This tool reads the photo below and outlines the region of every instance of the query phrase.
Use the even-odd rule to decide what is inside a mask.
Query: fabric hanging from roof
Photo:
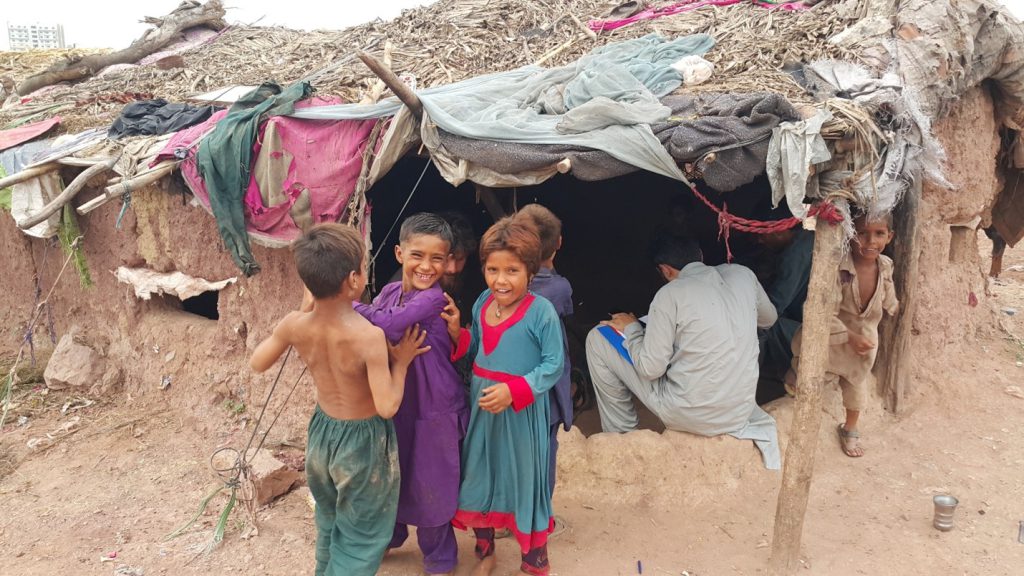
[[[707,185],[721,192],[728,192],[751,182],[764,171],[769,141],[773,130],[780,122],[798,120],[801,116],[782,95],[769,93],[737,94],[702,93],[695,95],[673,95],[661,101],[672,109],[672,115],[666,122],[651,127],[677,162],[694,163]]]
[[[467,165],[463,180],[468,179],[487,186],[500,187],[537,184],[552,176],[557,170],[553,167],[564,158],[570,160],[572,176],[582,181],[600,181],[635,172],[639,168],[614,158],[602,151],[577,146],[510,143],[498,143],[459,136],[437,129],[437,145],[426,144],[435,158],[446,153],[451,158],[461,160]],[[522,174],[537,174],[537,182],[507,182],[508,177],[521,178]],[[503,181],[484,182],[480,176],[480,170],[486,170],[498,177],[505,177]],[[455,185],[460,184],[442,170],[444,178]],[[428,127],[423,128],[425,139]]]
[[[242,202],[247,234],[254,242],[271,247],[285,247],[311,225],[323,222],[335,222],[344,218],[362,167],[362,157],[368,143],[368,137],[378,120],[313,121],[281,116],[276,116],[267,120],[259,132],[253,148],[253,165]],[[228,112],[224,111],[216,114],[206,122],[174,135],[152,163],[168,159],[182,159],[180,169],[186,183],[202,207],[212,212],[211,199],[205,182],[199,171],[195,151],[201,138],[212,131],[214,127]],[[296,109],[324,103],[321,99],[314,98],[296,103]]]
[[[831,161],[831,155],[821,134],[823,124],[832,119],[832,114],[826,110],[819,110],[815,115],[808,119],[796,122],[784,122],[773,130],[766,162],[766,173],[772,188],[772,206],[776,208],[781,200],[786,199],[788,208],[793,215],[801,220],[806,217],[808,206],[804,204],[810,171],[810,165]]]
[[[266,83],[234,104],[226,115],[200,144],[196,157],[197,165],[208,190],[211,209],[217,222],[220,234],[235,263],[247,277],[259,272],[259,265],[255,262],[246,230],[243,203],[249,181],[255,137],[260,123],[266,117],[286,115],[294,111],[295,103],[308,97],[314,91],[308,82],[300,82],[283,90],[276,84]]]
[[[608,45],[596,49],[573,64],[553,69],[527,67],[419,92],[425,115],[424,124],[431,122],[450,134],[487,141],[578,146],[602,151],[627,164],[679,180],[684,178],[675,161],[651,131],[650,126],[668,118],[670,110],[658,101],[681,85],[681,75],[670,66],[684,56],[705,54],[714,44],[712,37],[702,34],[681,37],[670,41],[653,35]],[[295,117],[315,119],[366,118],[392,114],[400,107],[396,102],[386,102],[371,106],[344,106],[313,108],[294,112]]]
[[[127,136],[150,135],[160,135],[179,131],[204,121],[221,108],[210,106],[197,107],[178,103],[170,103],[163,99],[154,99],[134,102],[125,106],[120,115],[109,129],[107,137],[115,139]]]

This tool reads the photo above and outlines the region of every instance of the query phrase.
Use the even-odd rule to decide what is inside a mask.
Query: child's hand
[[[448,303],[442,311],[441,318],[446,322],[449,335],[454,345],[457,344],[459,339],[461,328],[461,314],[453,298],[448,293],[443,293]]]
[[[848,343],[854,349],[856,353],[862,356],[867,356],[875,347],[875,343],[863,335],[850,331],[848,335]]]
[[[397,344],[393,345],[389,343],[389,354],[392,364],[408,366],[414,358],[429,351],[431,346],[422,346],[427,335],[426,331],[421,331],[418,324],[406,329],[401,340]]]
[[[512,398],[510,389],[507,384],[502,383],[483,389],[478,404],[481,409],[496,415],[509,407],[512,403]]]

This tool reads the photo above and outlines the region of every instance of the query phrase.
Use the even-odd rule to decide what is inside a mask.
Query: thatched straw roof
[[[791,12],[764,9],[746,2],[726,7],[706,7],[687,13],[641,22],[612,31],[599,32],[594,40],[584,33],[582,23],[606,17],[613,4],[591,0],[441,0],[430,6],[407,11],[389,22],[378,21],[339,31],[300,31],[277,28],[233,26],[209,44],[183,52],[184,68],[162,69],[152,65],[131,67],[34,96],[31,107],[20,106],[0,112],[0,127],[34,110],[57,104],[72,104],[62,111],[64,132],[111,124],[124,104],[117,96],[129,92],[180,101],[187,96],[235,84],[254,85],[270,80],[285,84],[309,77],[320,93],[340,96],[346,101],[358,101],[375,78],[352,54],[361,48],[382,58],[387,40],[394,44],[392,69],[414,74],[420,87],[443,84],[486,73],[504,71],[543,60],[543,65],[554,66],[571,62],[597,46],[655,32],[667,37],[698,33],[712,34],[718,45],[705,57],[716,65],[715,77],[700,90],[781,92],[797,104],[811,101],[781,68],[784,64],[828,57],[858,62],[858,55],[826,41],[861,17],[861,0],[827,2],[805,11]],[[0,54],[0,74],[19,79],[50,64],[38,55]]]

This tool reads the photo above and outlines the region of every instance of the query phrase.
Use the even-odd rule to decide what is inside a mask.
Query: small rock
[[[169,375],[163,375],[159,387],[160,390],[165,390],[171,385],[172,381],[172,377]]]
[[[163,361],[166,363],[173,361],[176,355],[176,351],[169,351],[164,357]]]
[[[85,345],[76,342],[72,333],[68,333],[62,337],[50,358],[44,372],[44,380],[48,388],[58,390],[68,388],[82,388],[90,386],[100,380],[106,368],[104,359],[93,349]]]
[[[905,521],[910,521],[910,517],[908,514],[904,513],[905,514],[901,514],[900,518]]]
[[[1017,309],[1009,307],[1003,307],[1001,311],[1005,314],[1009,316],[1013,316],[1017,313]]]
[[[268,449],[261,449],[249,458],[253,481],[255,488],[257,505],[265,505],[280,496],[290,491],[293,486],[302,479],[302,474],[292,469],[286,464],[276,459]],[[234,464],[234,452],[222,452],[214,460],[213,465],[216,470],[229,470]]]

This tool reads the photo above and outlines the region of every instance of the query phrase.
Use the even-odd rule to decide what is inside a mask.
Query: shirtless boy
[[[421,347],[425,336],[414,327],[406,331],[400,343],[390,347],[382,331],[354,311],[351,303],[363,293],[367,279],[362,238],[354,228],[337,224],[322,224],[314,227],[292,244],[297,270],[306,288],[308,304],[282,318],[270,336],[258,345],[249,363],[255,373],[269,369],[291,345],[308,367],[317,391],[317,405],[308,427],[306,466],[308,485],[316,503],[316,576],[371,576],[376,574],[394,528],[398,501],[399,479],[396,436],[391,420],[402,400],[407,368],[414,358],[430,349]]]

